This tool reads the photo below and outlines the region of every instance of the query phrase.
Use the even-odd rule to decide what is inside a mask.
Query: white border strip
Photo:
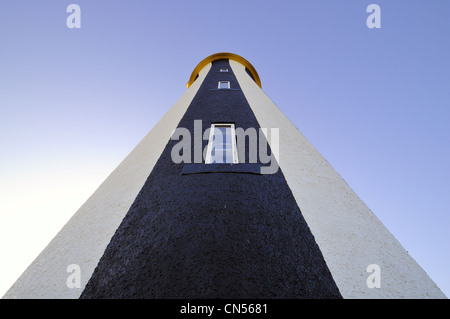
[[[78,298],[86,285],[105,250],[110,240],[138,194],[170,139],[172,133],[175,129],[186,111],[211,67],[210,63],[199,72],[199,77],[193,84],[123,161],[98,188],[94,193],[66,224],[62,229],[6,293],[3,298],[52,298]],[[80,288],[68,288],[67,279],[71,274],[67,272],[67,267],[72,264],[79,265],[81,283]]]
[[[245,67],[232,59],[230,65],[261,127],[270,128],[279,128],[279,159],[280,167],[308,225],[312,231],[343,298],[445,298],[444,294],[385,227],[321,155],[251,78],[245,71]],[[369,288],[367,282],[369,275],[367,268],[374,263],[381,267],[381,288]]]

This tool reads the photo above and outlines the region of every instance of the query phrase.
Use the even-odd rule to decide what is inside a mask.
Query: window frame
[[[233,123],[212,123],[210,129],[208,143],[206,151],[205,162],[205,164],[238,164],[239,160],[237,152],[237,143],[235,131],[235,124]],[[218,163],[213,163],[211,162],[212,154],[211,156],[212,151],[213,141],[215,129],[217,127],[229,127],[230,129],[231,138],[232,156],[232,162]]]
[[[230,81],[219,81],[218,84],[218,89],[230,89]],[[227,83],[227,87],[226,88],[222,87],[221,88],[221,83]]]

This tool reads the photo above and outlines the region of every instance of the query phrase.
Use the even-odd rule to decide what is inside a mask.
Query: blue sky
[[[202,59],[214,53],[226,51],[241,55],[252,63],[260,75],[263,89],[345,180],[446,294],[450,297],[449,251],[450,201],[450,62],[449,22],[450,4],[449,0],[383,1],[344,0],[272,1],[173,1],[103,0],[41,1],[1,0],[0,5],[0,141],[1,145],[0,188],[0,295],[2,295],[88,197],[184,92],[191,72]],[[81,9],[81,29],[70,29],[66,27],[67,5],[77,3]],[[368,29],[366,7],[373,2],[381,7],[381,29]]]

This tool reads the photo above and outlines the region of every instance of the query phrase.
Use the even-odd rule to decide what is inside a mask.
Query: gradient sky
[[[66,222],[184,92],[191,72],[202,59],[214,53],[226,51],[238,54],[250,61],[259,73],[264,91],[311,142],[445,293],[450,297],[450,168],[450,40],[450,0],[385,1],[343,0],[274,1],[250,0],[230,1],[58,0],[0,0],[0,232],[0,297],[6,291]],[[67,5],[75,3],[81,7],[81,29],[70,29],[66,27]],[[381,29],[368,29],[366,6],[376,2],[381,8]]]

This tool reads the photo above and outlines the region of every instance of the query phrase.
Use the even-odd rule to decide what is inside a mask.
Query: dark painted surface
[[[276,174],[264,175],[233,173],[215,173],[182,175],[184,164],[174,164],[171,159],[171,149],[178,141],[170,140],[168,144],[129,211],[117,230],[80,298],[342,298],[312,235],[280,170]],[[193,132],[195,120],[202,119],[204,131],[213,122],[231,122],[240,128],[259,127],[226,59],[215,62],[179,125]],[[230,80],[233,90],[214,90],[219,80]],[[229,73],[219,73],[220,67],[229,67]]]

